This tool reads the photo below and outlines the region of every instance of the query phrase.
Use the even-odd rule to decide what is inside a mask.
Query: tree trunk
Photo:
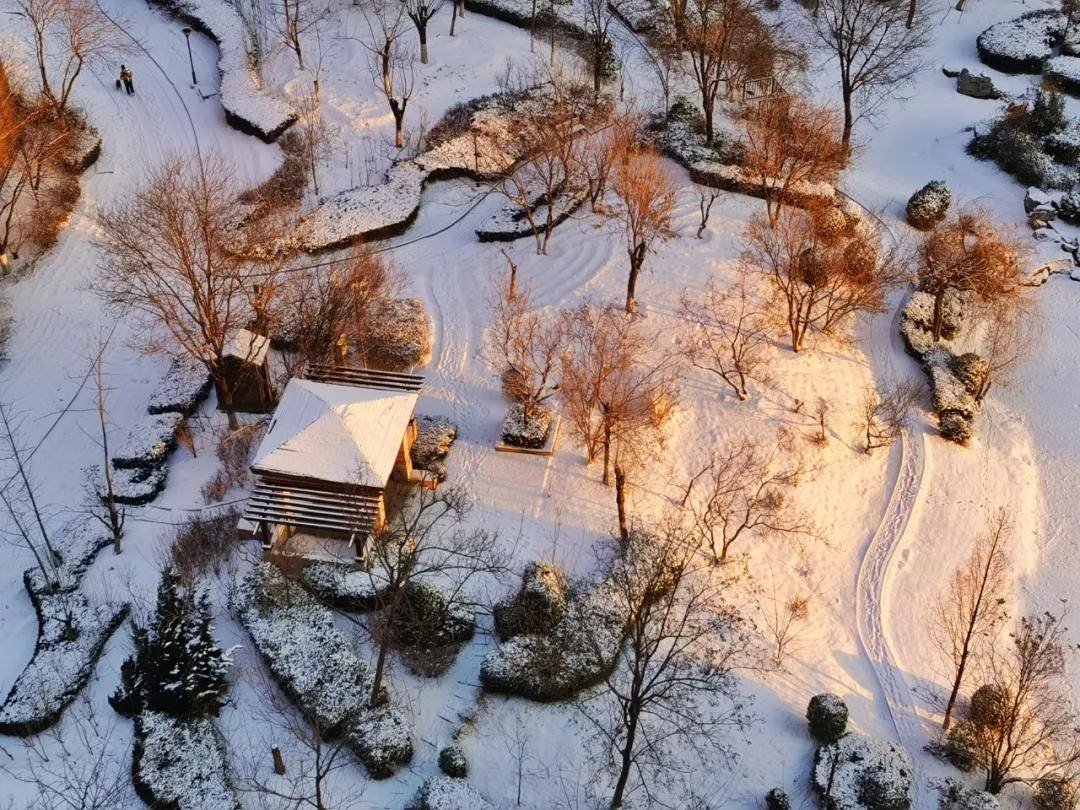
[[[374,708],[381,704],[382,681],[384,676],[386,662],[388,657],[390,643],[388,639],[380,639],[377,660],[373,680],[371,693],[369,697],[369,705]],[[383,628],[383,632],[390,632],[388,628]]]
[[[906,22],[906,28],[911,29],[913,25],[916,13],[917,0],[909,0],[908,12]]]
[[[626,507],[626,475],[625,471],[617,460],[614,465],[614,470],[616,493],[616,503],[617,507],[620,538],[624,546],[629,542],[629,538],[628,517]]]
[[[643,260],[643,256],[636,250],[629,253],[630,261],[630,267],[628,279],[626,300],[625,305],[625,311],[630,314],[636,313],[636,284]]]
[[[611,427],[608,421],[605,407],[603,446],[603,468],[602,483],[606,486],[610,486],[610,458],[611,436]]]
[[[944,312],[944,300],[946,289],[940,289],[935,293],[934,302],[934,308],[932,330],[932,334],[934,342],[940,341],[942,335]]]
[[[427,39],[427,26],[426,22],[417,26],[420,45],[420,58],[421,64],[427,65],[429,61],[429,55]]]
[[[449,30],[449,34],[452,38],[455,34],[456,21],[458,17],[460,3],[456,0],[453,1],[451,24]]]
[[[702,105],[704,114],[705,134],[705,139],[706,145],[711,147],[714,141],[713,102],[706,93],[702,93]]]
[[[853,102],[851,89],[845,86],[842,91],[844,114],[844,122],[842,136],[842,145],[846,148],[850,148],[851,139],[853,130],[853,111],[852,106]]]
[[[626,786],[633,763],[633,747],[636,741],[636,736],[638,721],[638,715],[636,711],[630,710],[626,741],[620,752],[620,771],[611,802],[611,808],[622,808]]]

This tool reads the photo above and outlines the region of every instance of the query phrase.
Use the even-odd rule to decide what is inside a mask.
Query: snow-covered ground
[[[825,344],[797,356],[778,344],[772,383],[741,404],[703,374],[688,373],[664,457],[631,493],[633,508],[648,514],[671,481],[683,480],[715,445],[748,435],[770,439],[781,426],[791,431],[819,470],[796,494],[822,538],[794,545],[780,540],[747,548],[746,568],[766,590],[813,592],[809,622],[783,671],[743,673],[741,689],[753,697],[754,726],[730,742],[739,759],[694,775],[713,807],[754,807],[773,785],[808,803],[812,747],[803,718],[808,697],[826,690],[847,701],[854,729],[907,746],[923,784],[949,770],[920,749],[936,725],[944,674],[926,629],[944,578],[965,557],[988,512],[1006,506],[1017,525],[1011,557],[1018,580],[1013,616],[1078,597],[1080,508],[1080,285],[1058,275],[1034,293],[1042,319],[1041,343],[1010,386],[992,391],[970,448],[945,444],[923,412],[899,444],[866,456],[852,424],[864,388],[875,379],[920,374],[897,339],[893,312],[860,323],[850,344]],[[169,363],[137,353],[138,334],[104,310],[90,288],[97,270],[94,211],[134,193],[146,171],[170,154],[221,153],[244,185],[264,180],[280,162],[280,150],[229,127],[216,97],[218,49],[198,33],[191,40],[202,93],[191,88],[182,24],[139,2],[102,0],[102,7],[142,46],[123,60],[134,69],[137,95],[128,98],[113,87],[115,68],[95,67],[80,83],[74,97],[103,137],[102,158],[83,176],[83,193],[70,224],[32,275],[7,287],[16,320],[6,362],[0,362],[0,397],[21,413],[39,498],[56,526],[86,510],[82,469],[99,461],[89,361],[104,338],[112,435],[117,444],[139,420]],[[389,253],[433,321],[433,356],[417,412],[450,417],[460,430],[448,460],[448,477],[475,496],[471,522],[500,531],[518,566],[542,556],[583,575],[595,568],[595,549],[613,541],[615,498],[567,435],[552,458],[494,452],[506,407],[497,379],[480,356],[488,316],[482,305],[492,275],[505,269],[499,245],[481,244],[474,235],[503,204],[481,185],[458,179],[426,185],[416,220]],[[601,793],[574,708],[480,694],[479,664],[494,645],[489,619],[481,628],[444,675],[425,680],[393,664],[392,687],[414,721],[414,761],[390,780],[367,780],[359,764],[334,773],[335,790],[361,797],[364,808],[401,808],[434,773],[439,749],[469,717],[461,742],[470,759],[470,783],[492,802],[513,807],[517,792],[515,744],[525,745],[523,807],[569,806],[567,797]],[[999,104],[958,95],[940,65],[994,73],[978,64],[974,38],[987,26],[1032,7],[1005,0],[973,0],[963,14],[939,8],[928,63],[908,99],[887,103],[877,129],[861,125],[862,152],[840,186],[904,239],[903,206],[912,192],[933,178],[948,181],[955,201],[979,201],[1001,221],[1024,228],[1023,190],[1010,176],[965,154],[966,126],[996,114]],[[733,283],[744,223],[764,206],[750,197],[721,194],[703,239],[695,239],[698,202],[685,171],[670,165],[683,190],[676,215],[677,236],[649,258],[637,293],[644,323],[663,347],[679,340],[679,296],[711,279]],[[151,506],[129,511],[124,553],[102,552],[84,586],[90,594],[115,594],[143,609],[150,604],[173,524],[202,505],[201,488],[216,471],[212,434],[223,427],[210,399],[196,428],[197,456],[182,448],[171,457],[167,489]],[[326,59],[320,82],[325,114],[341,133],[339,145],[319,170],[323,196],[379,181],[390,162],[393,118],[368,77],[367,52],[356,38],[342,38]],[[506,60],[529,61],[528,32],[469,12],[450,38],[448,5],[431,25],[431,65],[420,66],[406,124],[415,132],[422,115],[432,125],[450,105],[495,90]],[[546,256],[536,256],[530,239],[506,247],[542,306],[620,302],[627,265],[622,235],[584,207],[555,231]],[[279,729],[256,651],[226,608],[229,575],[219,582],[217,634],[223,646],[239,645],[232,698],[219,723],[237,772],[268,766],[270,745],[283,746],[287,762],[301,755]],[[38,626],[21,579],[30,555],[12,544],[0,575],[0,693],[6,694],[33,652]],[[86,693],[93,712],[111,720],[107,699],[129,647],[123,629],[110,643]],[[295,70],[295,55],[281,50],[263,66],[272,90],[286,98],[307,88],[312,74]],[[651,100],[656,90],[631,48],[626,92]],[[368,36],[359,8],[343,3],[334,22],[348,37]],[[0,796],[29,807],[32,786],[0,771]],[[812,407],[821,397],[829,401],[829,442],[814,447]],[[7,772],[22,775],[39,754],[7,739]],[[337,623],[365,657],[372,651],[353,621],[339,614]],[[130,722],[104,742],[122,756],[131,746]],[[832,99],[831,71],[811,72],[816,93]],[[1013,93],[1036,80],[993,75]],[[18,17],[3,15],[4,37],[19,35]],[[735,595],[750,616],[758,609],[749,591]],[[509,580],[488,594],[494,600],[517,583]],[[57,741],[42,737],[43,751],[59,752]],[[1080,685],[1080,662],[1072,660],[1072,684]]]

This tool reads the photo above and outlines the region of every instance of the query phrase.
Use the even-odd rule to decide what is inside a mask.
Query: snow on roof
[[[223,355],[227,357],[234,357],[258,365],[262,364],[266,356],[270,343],[269,339],[265,336],[256,334],[246,329],[239,329],[228,337],[223,348]]]
[[[252,465],[255,471],[296,476],[343,484],[381,488],[386,487],[418,396],[416,392],[394,391],[329,384],[294,378],[288,383]]]

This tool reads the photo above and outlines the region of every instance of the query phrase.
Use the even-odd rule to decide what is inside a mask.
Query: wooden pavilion
[[[416,436],[415,407],[423,380],[422,376],[336,366],[310,365],[302,377],[289,380],[250,468],[257,482],[244,510],[244,521],[261,541],[268,556],[338,559],[362,563],[368,540],[386,518],[385,494],[390,481],[416,482],[409,453]]]

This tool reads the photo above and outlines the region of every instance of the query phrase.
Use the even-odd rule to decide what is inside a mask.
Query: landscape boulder
[[[957,93],[979,99],[994,100],[1002,98],[1002,93],[994,85],[991,77],[984,74],[973,74],[964,67],[957,76]]]

